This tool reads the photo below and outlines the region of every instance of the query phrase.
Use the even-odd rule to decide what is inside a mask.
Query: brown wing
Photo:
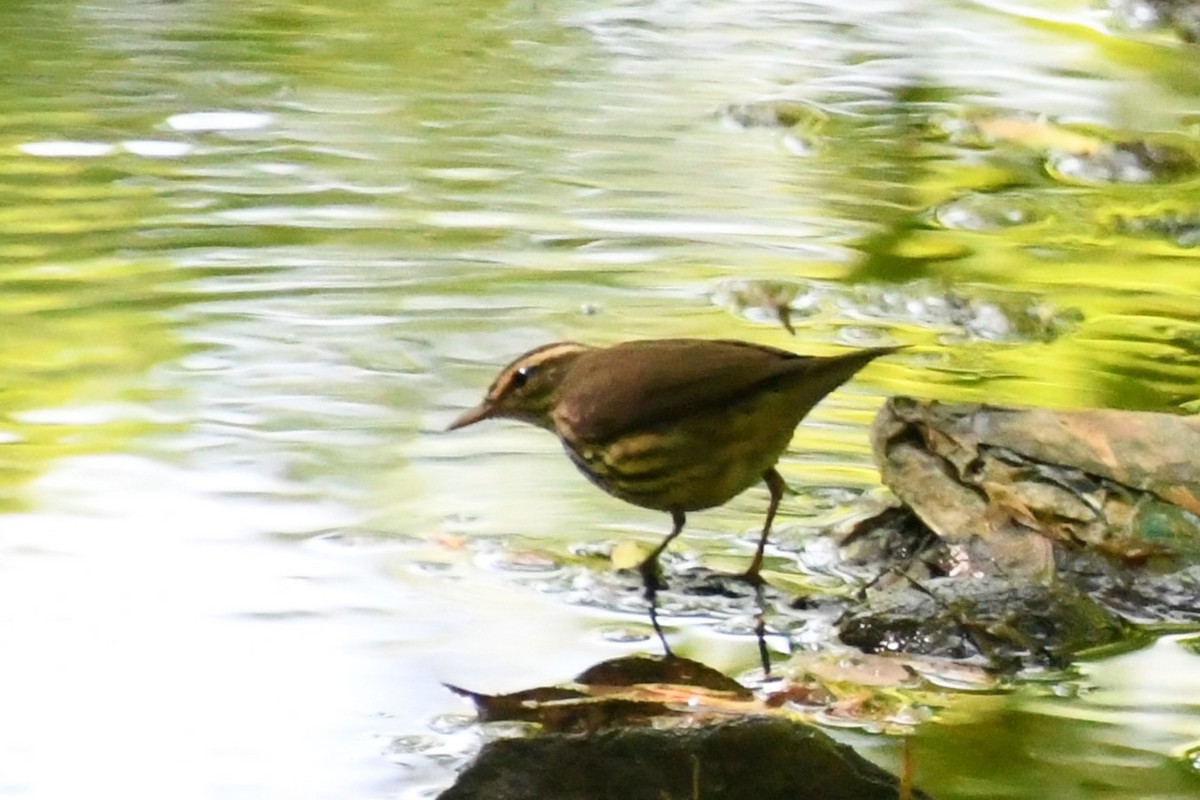
[[[722,340],[679,339],[630,342],[584,354],[578,358],[561,384],[557,414],[579,440],[601,442],[627,431],[727,404],[775,381],[806,381],[805,375],[811,375],[814,398],[805,404],[809,407],[867,363],[892,348],[861,351],[832,359],[799,355],[782,350],[742,342]]]

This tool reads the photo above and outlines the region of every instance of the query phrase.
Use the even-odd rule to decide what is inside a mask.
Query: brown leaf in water
[[[683,658],[627,657],[603,662],[584,671],[571,685],[528,689],[504,695],[488,695],[449,685],[450,690],[473,701],[482,722],[517,721],[536,723],[548,732],[588,732],[646,725],[672,719],[681,724],[760,716],[778,716],[790,719],[830,716],[875,727],[906,724],[898,721],[914,715],[908,709],[916,703],[906,693],[927,693],[935,686],[922,675],[933,666],[916,667],[914,657],[856,654],[800,656],[781,666],[770,693],[759,699],[747,688],[703,664]]]

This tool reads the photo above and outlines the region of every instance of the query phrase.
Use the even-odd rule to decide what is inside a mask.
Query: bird
[[[764,549],[787,485],[775,467],[790,443],[796,427],[817,403],[874,359],[898,351],[902,346],[874,347],[831,356],[812,356],[754,343],[727,339],[674,338],[635,340],[602,347],[571,341],[552,342],[523,353],[500,371],[481,402],[461,414],[446,429],[451,432],[488,419],[506,419],[534,425],[557,435],[569,459],[593,484],[614,497],[639,507],[669,513],[673,524],[668,536],[642,560],[639,570],[654,629],[668,657],[673,655],[657,616],[656,597],[661,587],[658,558],[683,530],[688,513],[722,505],[762,480],[770,494],[764,525],[748,569],[740,576],[761,590]]]

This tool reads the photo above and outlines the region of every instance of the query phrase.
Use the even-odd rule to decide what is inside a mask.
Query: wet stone
[[[666,797],[732,800],[894,800],[899,794],[898,779],[813,727],[784,720],[750,719],[702,727],[669,729],[625,728],[588,736],[548,735],[530,739],[511,739],[490,742],[452,788],[440,795],[438,800],[606,800],[661,800]],[[913,798],[927,798],[926,793],[913,789]]]
[[[1123,642],[1127,633],[1121,619],[1075,588],[1058,582],[1047,586],[1014,584],[994,579],[979,581],[946,578],[911,583],[906,589],[896,588],[872,599],[868,609],[852,613],[839,624],[839,639],[868,653],[902,652],[984,662],[994,669],[1017,669],[1029,665],[1064,667],[1080,651]]]

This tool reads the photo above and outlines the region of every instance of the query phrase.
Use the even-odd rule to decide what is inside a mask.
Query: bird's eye
[[[533,375],[535,368],[531,366],[523,366],[514,372],[512,379],[512,384],[513,388],[520,388],[524,386]]]

